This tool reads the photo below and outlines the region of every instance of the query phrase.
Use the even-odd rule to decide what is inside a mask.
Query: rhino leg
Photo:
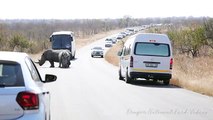
[[[54,61],[49,61],[51,65],[50,67],[56,67],[54,65]]]

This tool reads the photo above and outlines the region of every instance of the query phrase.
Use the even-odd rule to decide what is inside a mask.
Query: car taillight
[[[38,94],[37,94],[30,92],[25,91],[23,92],[18,93],[16,100],[19,105],[25,110],[31,110],[38,109],[39,107],[39,99]]]
[[[130,67],[133,67],[133,57],[131,55],[130,60]]]
[[[173,58],[171,58],[170,61],[170,69],[172,69],[173,63]]]

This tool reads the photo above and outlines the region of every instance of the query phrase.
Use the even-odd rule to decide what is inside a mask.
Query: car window
[[[31,76],[34,81],[41,81],[41,78],[39,74],[37,69],[34,64],[30,58],[26,58],[25,61],[30,72]]]
[[[100,47],[95,47],[92,49],[101,50],[103,49]]]
[[[16,63],[16,62],[0,61],[0,86],[9,87],[25,86],[24,85],[24,81],[22,72],[20,64]]]
[[[151,56],[159,56],[166,57],[170,56],[169,46],[168,44],[156,43],[150,43],[138,42],[137,44],[136,42],[135,52],[134,50],[135,55]]]

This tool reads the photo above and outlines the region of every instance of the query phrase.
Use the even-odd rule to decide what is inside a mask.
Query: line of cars
[[[109,48],[113,46],[113,44],[115,44],[120,41],[127,36],[133,35],[137,33],[139,31],[144,29],[134,28],[128,28],[126,29],[124,30],[126,31],[123,31],[114,36],[106,38],[105,41],[104,46],[107,48]],[[94,46],[91,50],[91,55],[92,59],[94,57],[99,57],[103,58],[104,56],[104,48],[103,48],[100,46]]]
[[[91,57],[99,57],[103,58],[104,56],[104,48],[100,46],[96,46],[92,48],[91,51]],[[106,42],[104,44],[106,45],[103,45],[107,48],[112,47],[114,43],[115,45],[117,41],[117,38],[116,37],[112,37],[110,38],[106,38],[104,42]]]

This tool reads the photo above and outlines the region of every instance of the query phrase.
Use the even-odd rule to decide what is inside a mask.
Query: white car
[[[95,47],[91,49],[91,57],[98,56],[102,57],[103,59],[103,52],[105,50],[101,47]]]
[[[113,45],[112,40],[110,39],[106,39],[105,42],[105,47],[112,47]]]
[[[42,80],[40,75],[35,65],[30,58],[26,53],[14,52],[0,52],[0,108],[0,120],[50,120],[50,101],[49,103],[50,96],[49,92],[44,89],[43,86],[44,83],[52,82],[56,80],[58,78],[54,75],[46,74],[45,76],[45,80]]]

